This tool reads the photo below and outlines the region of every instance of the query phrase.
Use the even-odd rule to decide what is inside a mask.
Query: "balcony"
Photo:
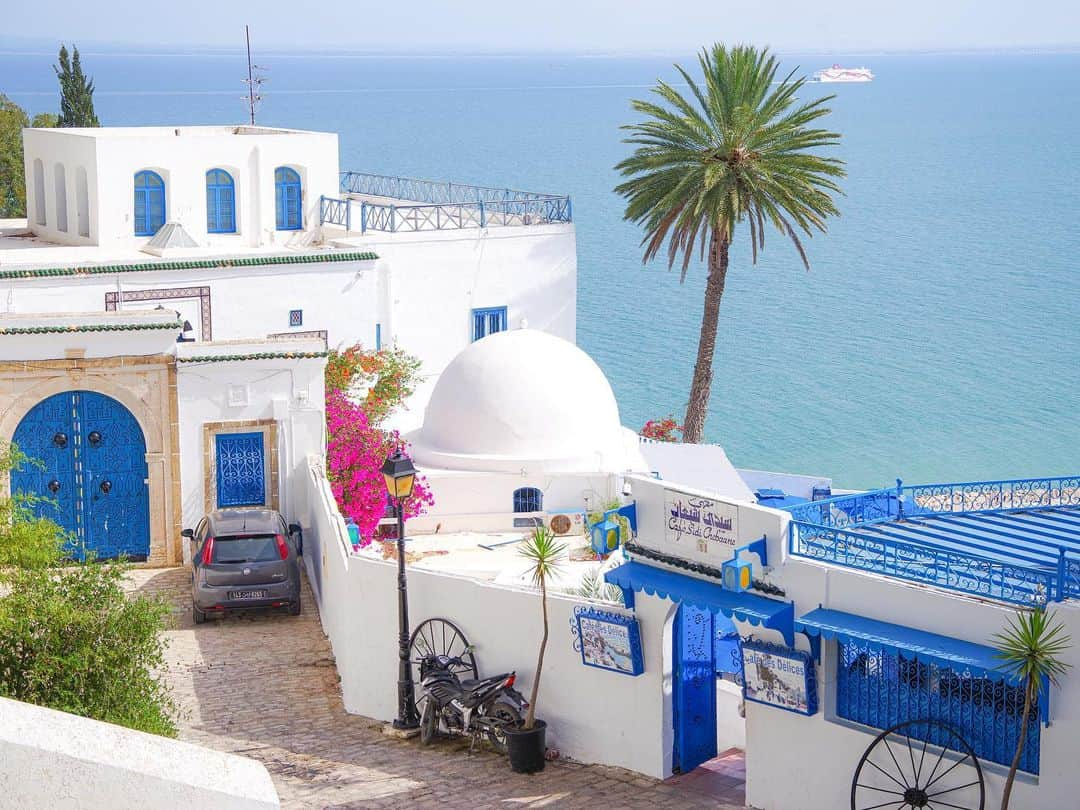
[[[790,555],[930,585],[988,599],[1030,606],[1080,597],[1080,476],[945,484],[889,488],[786,507],[793,517],[789,527]]]
[[[320,197],[320,225],[341,227],[348,233],[389,232],[419,232],[498,227],[519,227],[572,222],[572,210],[570,197],[487,187],[344,171],[341,176],[341,198]]]

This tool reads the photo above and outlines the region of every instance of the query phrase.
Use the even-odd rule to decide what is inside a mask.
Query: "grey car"
[[[209,614],[223,615],[227,611],[260,608],[287,608],[292,615],[299,615],[301,610],[298,550],[293,538],[299,535],[299,526],[288,526],[277,511],[259,507],[218,509],[202,519],[194,530],[186,529],[182,533],[192,544],[192,593],[194,622],[201,625]]]

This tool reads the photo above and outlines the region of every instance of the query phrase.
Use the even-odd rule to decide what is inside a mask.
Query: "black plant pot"
[[[509,728],[505,729],[509,761],[513,771],[517,773],[535,773],[543,770],[545,766],[546,740],[546,722],[536,719],[533,729],[515,728]]]

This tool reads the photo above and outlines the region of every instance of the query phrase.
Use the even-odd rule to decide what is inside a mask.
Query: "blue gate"
[[[11,490],[39,498],[33,505],[34,514],[53,520],[69,533],[69,547],[73,556],[82,560],[89,553],[98,558],[114,558],[123,554],[135,560],[145,560],[149,553],[149,511],[145,438],[134,416],[119,402],[102,394],[86,391],[69,391],[49,397],[30,409],[15,431],[13,442],[29,457],[40,462],[40,466],[28,464],[11,474]]]
[[[265,505],[266,501],[264,444],[262,432],[217,434],[216,441],[217,507]]]
[[[701,764],[717,756],[716,703],[716,669],[714,639],[714,617],[712,612],[683,604],[677,610],[673,628],[673,656],[674,666],[673,711],[674,735],[673,769],[679,773],[688,773]]]

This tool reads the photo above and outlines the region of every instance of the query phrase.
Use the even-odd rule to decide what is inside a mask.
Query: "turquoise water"
[[[756,269],[742,244],[736,246],[724,303],[707,437],[723,444],[737,465],[832,475],[840,484],[870,486],[901,476],[910,483],[1080,472],[1080,272],[1080,55],[874,55],[843,57],[845,63],[869,65],[879,77],[870,85],[816,87],[813,92],[836,92],[832,125],[845,135],[839,153],[849,164],[841,218],[808,245],[813,270],[803,271],[792,249],[773,233]],[[343,168],[518,187],[573,195],[579,252],[579,342],[609,373],[628,426],[683,409],[696,347],[704,277],[696,265],[684,286],[661,265],[641,267],[637,229],[622,222],[612,166],[626,153],[617,127],[631,118],[628,102],[660,75],[671,77],[670,59],[590,58],[326,58],[268,53],[258,59],[271,67],[260,123],[339,131]],[[84,63],[97,78],[97,111],[107,124],[222,123],[244,120],[241,56],[84,54]],[[37,112],[56,108],[48,55],[0,55],[0,90]],[[837,59],[803,55],[787,62],[812,71]]]

